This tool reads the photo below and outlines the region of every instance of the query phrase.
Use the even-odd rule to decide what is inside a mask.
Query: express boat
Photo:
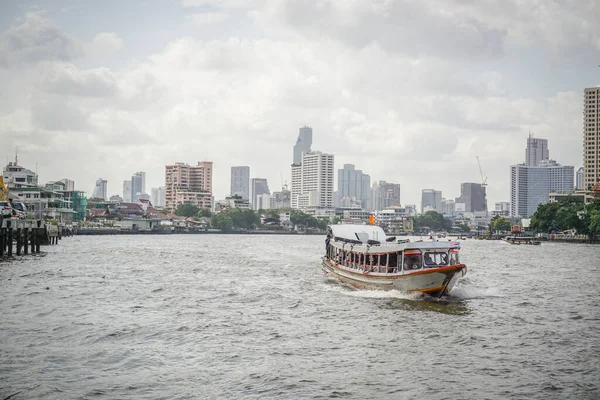
[[[322,269],[328,275],[334,277],[343,283],[356,288],[378,290],[397,290],[407,292],[419,292],[440,297],[451,290],[457,281],[467,273],[466,265],[459,262],[459,243],[448,241],[438,241],[408,242],[387,236],[381,227],[373,225],[340,224],[327,226],[326,253],[323,258]]]
[[[503,239],[507,242],[514,245],[540,245],[541,243],[542,242],[538,239],[533,237],[521,236],[507,236]]]

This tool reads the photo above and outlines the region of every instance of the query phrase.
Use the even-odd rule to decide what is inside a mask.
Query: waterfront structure
[[[486,191],[485,187],[478,183],[461,183],[461,196],[455,199],[455,203],[465,203],[465,212],[470,212],[487,211],[487,206]]]
[[[230,195],[240,195],[244,199],[250,199],[250,166],[231,166],[231,176]]]
[[[442,202],[442,192],[434,189],[423,189],[422,192],[421,211],[421,215],[428,211],[433,210],[439,213],[443,213]]]
[[[106,200],[107,198],[107,180],[103,179],[104,178],[100,178],[96,180],[95,187],[92,193],[92,197],[99,198]]]
[[[511,207],[510,216],[516,217],[527,218],[532,215],[540,204],[544,204],[550,201],[550,193],[572,193],[574,190],[574,166],[562,166],[553,160],[541,161],[540,166],[528,166],[524,164],[516,165],[511,166]]]
[[[165,205],[165,187],[163,186],[159,186],[161,187],[151,189],[151,202],[153,206],[158,207],[164,207]]]
[[[18,165],[18,159],[15,155],[15,162],[10,162],[4,167],[3,172],[3,181],[7,184],[9,188],[17,188],[32,187],[34,188],[38,186],[38,174],[28,169]]]
[[[577,170],[576,174],[576,178],[575,189],[578,190],[584,190],[584,175],[585,177],[584,169],[585,168],[581,167]]]
[[[333,203],[334,163],[334,155],[320,152],[321,151],[311,151],[302,155],[301,164],[292,164],[292,179],[291,202],[292,208],[304,210],[308,208],[331,208]]]
[[[179,162],[165,166],[165,206],[173,210],[180,204],[186,203],[190,203],[202,208],[212,208],[212,183],[213,163],[209,161],[201,161],[195,166],[191,166],[185,163]]]
[[[374,211],[382,210],[391,207],[400,207],[400,200],[401,188],[400,184],[390,183],[383,181],[373,183],[371,191],[371,198],[370,209]]]
[[[131,180],[125,180],[123,183],[123,198],[125,202],[131,202],[132,200],[132,184]]]
[[[530,133],[527,141],[526,154],[526,158],[525,165],[534,167],[538,166],[543,161],[549,159],[548,140],[540,138],[536,138]]]
[[[371,208],[371,193],[370,176],[355,168],[354,164],[344,164],[342,169],[338,169],[338,181],[337,200],[342,207],[345,199],[354,199],[360,201],[360,205],[363,209],[370,210]]]
[[[584,88],[583,123],[583,154],[584,158],[583,163],[584,172],[583,181],[583,190],[589,190],[598,182],[600,182],[600,87]]]
[[[266,195],[270,195],[270,191],[268,185],[267,179],[263,178],[252,178],[251,183],[251,194],[252,192],[251,203],[255,211],[261,208],[257,206],[259,202],[257,199],[258,196]]]
[[[305,126],[299,129],[299,134],[296,143],[293,148],[293,164],[297,165],[301,164],[303,155],[311,151],[312,141],[312,128]]]

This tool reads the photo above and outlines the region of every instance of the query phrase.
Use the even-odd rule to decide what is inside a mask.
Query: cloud
[[[219,23],[225,21],[229,18],[228,14],[221,12],[207,12],[203,13],[196,13],[191,15],[187,17],[192,23],[199,25],[205,25]]]
[[[112,32],[103,32],[105,33],[100,33],[95,36],[87,50],[91,55],[100,56],[106,55],[122,50],[124,46],[124,42],[116,33]]]
[[[116,95],[117,89],[117,84],[112,72],[106,68],[97,68],[85,70],[80,69],[69,63],[51,63],[40,66],[41,71],[38,83],[38,87],[42,90],[48,93],[59,94],[70,96],[97,97],[104,97]]]
[[[47,60],[55,60],[68,61],[83,55],[83,48],[81,41],[65,33],[53,22],[35,13],[28,13],[21,24],[11,27],[0,34],[0,67],[15,67]]]
[[[208,7],[213,8],[232,9],[251,8],[256,4],[253,0],[181,0],[181,5],[185,8],[198,8],[202,7],[204,8]]]

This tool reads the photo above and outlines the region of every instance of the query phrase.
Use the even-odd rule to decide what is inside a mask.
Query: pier
[[[73,236],[73,230],[69,227],[43,223],[43,220],[20,219],[14,218],[0,218],[0,257],[9,257],[40,253],[40,247],[43,245],[57,245],[64,236]]]

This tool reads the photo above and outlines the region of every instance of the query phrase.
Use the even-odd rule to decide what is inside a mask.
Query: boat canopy
[[[334,239],[345,241],[356,242],[365,244],[370,241],[377,242],[385,242],[387,238],[386,234],[381,227],[374,225],[343,224],[342,224],[337,225],[331,225],[329,227]]]

